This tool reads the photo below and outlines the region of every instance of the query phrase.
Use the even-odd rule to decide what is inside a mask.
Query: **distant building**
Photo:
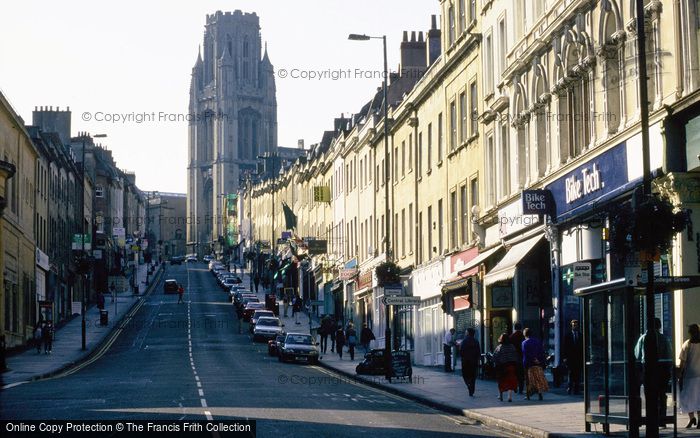
[[[150,253],[154,260],[167,260],[174,256],[184,256],[187,252],[185,237],[187,225],[186,206],[187,198],[185,194],[180,193],[144,192],[147,199],[146,218],[147,227],[146,232]]]
[[[225,234],[226,222],[225,199],[227,194],[235,193],[247,173],[257,173],[258,156],[277,152],[277,110],[274,71],[266,50],[263,55],[260,31],[259,18],[255,13],[244,13],[238,11],[207,15],[203,47],[192,70],[189,111],[190,112],[187,211],[188,220],[187,239],[192,252],[210,253]]]

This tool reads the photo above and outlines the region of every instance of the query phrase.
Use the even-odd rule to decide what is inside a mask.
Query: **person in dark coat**
[[[335,346],[341,360],[342,360],[343,350],[345,343],[345,333],[343,330],[342,326],[339,326],[336,331],[335,334],[335,341],[336,345]]]
[[[525,375],[522,358],[522,343],[525,339],[522,331],[522,327],[521,323],[517,322],[514,325],[514,330],[510,337],[510,342],[516,349],[518,357],[518,363],[516,366],[516,370],[518,382],[518,393],[522,394],[525,384]]]
[[[351,359],[354,360],[355,348],[357,341],[357,334],[353,323],[349,323],[349,324],[346,330],[345,337],[345,341],[347,342]]]
[[[465,337],[460,346],[460,355],[462,363],[462,373],[463,379],[468,389],[469,395],[473,398],[475,390],[475,383],[481,355],[480,347],[475,338],[475,329],[471,327],[467,329]]]
[[[44,346],[44,354],[52,354],[52,344],[53,340],[54,332],[52,321],[48,320],[46,323],[42,331],[42,335]]]
[[[328,338],[333,331],[333,326],[331,325],[331,321],[330,316],[326,315],[322,319],[319,334],[320,332],[321,339],[320,348],[321,352],[325,354],[327,351],[328,342]]]
[[[580,388],[580,381],[583,364],[583,351],[582,336],[579,329],[579,320],[572,320],[570,324],[571,330],[565,335],[564,344],[563,358],[568,369],[569,375],[569,380],[567,394],[579,394]]]
[[[360,342],[364,349],[366,354],[369,352],[370,342],[376,339],[372,331],[365,322],[361,331],[360,338]]]
[[[337,325],[334,317],[330,317],[330,326],[329,330],[330,332],[331,348],[331,352],[335,352],[336,338],[336,332],[335,328]]]

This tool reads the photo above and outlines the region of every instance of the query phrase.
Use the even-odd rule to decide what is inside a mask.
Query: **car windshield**
[[[289,335],[287,338],[285,343],[290,344],[308,345],[312,345],[312,340],[311,336],[307,335]]]
[[[273,312],[269,311],[261,312],[258,311],[254,316],[256,318],[267,317],[271,317],[273,316]]]
[[[271,318],[260,318],[257,324],[260,326],[278,326],[279,324],[279,320]]]

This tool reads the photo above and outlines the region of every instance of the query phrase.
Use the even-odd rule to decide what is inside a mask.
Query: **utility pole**
[[[654,262],[647,253],[646,268],[647,277],[645,303],[646,329],[644,359],[644,385],[646,405],[646,437],[655,438],[659,436],[659,392],[663,388],[658,388],[655,380],[657,376],[658,350],[655,323],[654,286]],[[643,203],[651,197],[651,173],[649,135],[649,119],[646,54],[645,15],[644,4],[643,0],[636,0],[636,14],[638,69],[640,116],[642,145],[643,181]]]

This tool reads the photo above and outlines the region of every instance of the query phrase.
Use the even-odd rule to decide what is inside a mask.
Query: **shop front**
[[[479,282],[479,266],[464,269],[466,265],[478,256],[478,246],[453,254],[450,258],[450,277],[442,284],[442,294],[441,298],[443,311],[452,316],[457,339],[462,339],[467,328],[471,327],[476,328],[481,332],[480,325],[481,313],[476,306],[480,303],[478,298]]]
[[[372,296],[373,287],[372,289],[373,270],[367,270],[359,274],[356,281],[357,288],[354,294],[354,316],[353,320],[356,327],[362,327],[362,324],[367,324],[371,328],[375,325],[372,316],[373,303]]]
[[[413,296],[421,296],[421,302],[415,309],[415,315],[414,320],[415,324],[414,343],[415,350],[414,361],[418,364],[429,366],[444,364],[442,342],[445,332],[449,328],[450,322],[442,308],[441,297],[441,283],[444,276],[444,261],[438,259],[413,270],[411,278],[411,284]]]
[[[34,303],[45,303],[44,306],[34,304],[32,311],[34,321],[57,320],[54,316],[54,291],[48,292],[47,283],[48,278],[51,273],[50,269],[51,267],[48,255],[36,247],[36,259],[35,280],[36,294]]]

